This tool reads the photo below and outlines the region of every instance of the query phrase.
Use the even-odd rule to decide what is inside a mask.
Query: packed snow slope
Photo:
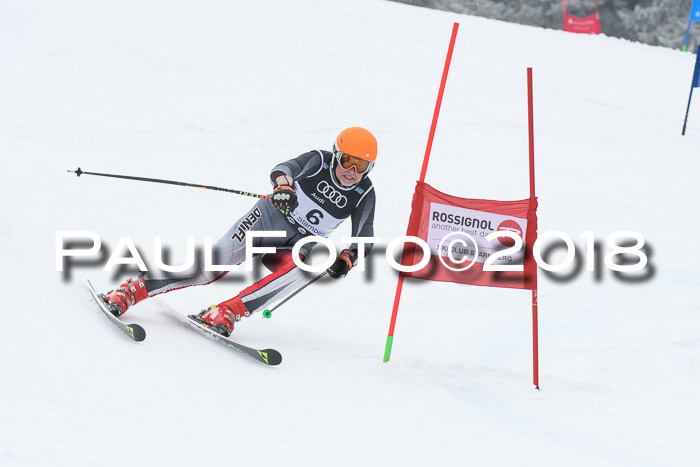
[[[569,34],[374,0],[198,1],[68,1],[5,2],[0,20],[0,142],[3,176],[0,210],[2,338],[0,342],[0,466],[234,465],[238,466],[479,465],[697,465],[700,410],[700,318],[697,306],[700,150],[700,102],[693,102],[686,136],[680,136],[695,56],[611,38]],[[182,327],[179,318],[230,297],[263,272],[238,272],[212,285],[173,292],[139,304],[123,318],[145,327],[149,337],[141,344],[131,342],[97,311],[84,283],[87,277],[105,292],[131,274],[129,270],[102,271],[107,259],[123,235],[131,237],[147,261],[153,259],[153,238],[159,235],[170,249],[173,265],[185,258],[186,236],[218,238],[255,200],[204,190],[68,174],[75,169],[186,181],[268,193],[268,172],[275,164],[315,148],[329,149],[339,130],[357,124],[371,129],[379,140],[379,159],[372,176],[377,189],[376,234],[383,238],[371,256],[372,271],[312,285],[266,320],[257,315],[239,324],[234,338],[249,346],[280,349],[285,359],[279,367],[268,368]],[[406,280],[399,312],[391,362],[382,362],[397,277],[383,255],[387,242],[405,232],[414,185],[420,171],[453,22],[460,25],[426,181],[440,190],[462,197],[509,200],[528,197],[526,68],[534,68],[536,170],[540,233],[558,229],[574,238],[580,267],[552,275],[540,272],[540,392],[532,384],[530,292]],[[599,261],[594,272],[586,271],[583,232],[593,231],[601,258],[608,250],[606,238],[617,230],[636,230],[646,239],[650,265],[632,281],[617,277]],[[62,273],[56,271],[56,231],[95,231],[102,239],[102,255]],[[341,248],[346,225],[331,238]],[[559,247],[549,257],[553,264],[565,258]]]

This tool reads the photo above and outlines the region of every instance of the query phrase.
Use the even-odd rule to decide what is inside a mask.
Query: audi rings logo
[[[340,208],[344,208],[347,204],[347,198],[341,193],[328,184],[325,180],[318,183],[317,188],[318,192],[334,204]]]

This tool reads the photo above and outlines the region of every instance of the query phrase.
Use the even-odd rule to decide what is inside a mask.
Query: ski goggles
[[[359,174],[364,174],[370,171],[373,166],[373,162],[364,159],[358,158],[342,152],[338,151],[336,154],[338,162],[343,169],[348,170],[354,166],[356,171]]]

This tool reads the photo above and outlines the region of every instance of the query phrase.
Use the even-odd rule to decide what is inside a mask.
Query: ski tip
[[[136,324],[126,324],[125,326],[129,332],[131,336],[134,341],[139,342],[144,341],[146,337],[146,333],[143,327]]]
[[[265,349],[261,350],[257,350],[264,362],[265,363],[270,366],[274,366],[279,365],[282,361],[282,357],[281,353],[276,350],[272,349]]]

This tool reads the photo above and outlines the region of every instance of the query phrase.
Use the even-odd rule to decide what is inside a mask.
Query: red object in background
[[[582,18],[566,13],[566,0],[563,0],[563,27],[564,31],[575,33],[590,34],[601,34],[601,25],[598,4],[597,0],[595,0],[595,13]]]

